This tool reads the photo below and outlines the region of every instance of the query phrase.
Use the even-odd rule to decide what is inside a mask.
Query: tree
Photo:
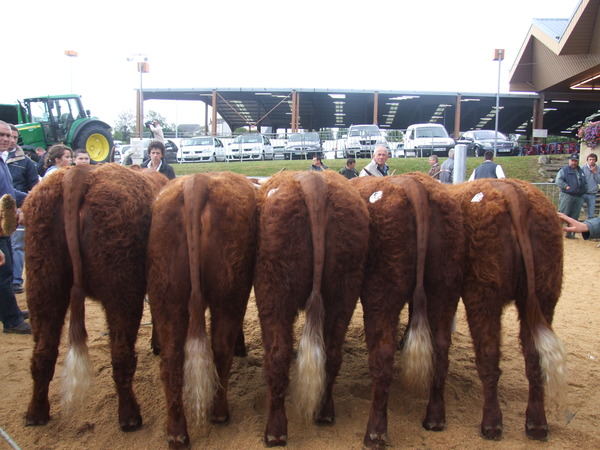
[[[132,136],[135,131],[135,118],[133,112],[129,110],[120,113],[115,124],[113,128],[114,132],[113,134],[113,138],[124,142],[128,142]]]

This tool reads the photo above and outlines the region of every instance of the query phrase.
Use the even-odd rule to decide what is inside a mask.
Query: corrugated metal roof
[[[571,19],[533,19],[533,24],[542,30],[546,34],[550,37],[554,39],[558,42],[562,37]]]

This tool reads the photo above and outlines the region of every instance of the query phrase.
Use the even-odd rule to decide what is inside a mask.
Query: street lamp
[[[137,69],[140,74],[140,86],[138,94],[136,124],[137,133],[140,140],[143,136],[143,92],[143,73],[149,73],[149,68],[148,59],[145,54],[135,54],[127,58],[127,61],[131,61],[136,60],[137,64]]]
[[[78,53],[76,51],[72,50],[65,50],[64,53],[71,60],[70,65],[70,93],[73,94],[73,58],[74,58],[78,57]]]
[[[494,61],[498,61],[498,81],[496,101],[495,127],[494,150],[494,156],[498,155],[497,154],[498,126],[499,118],[499,105],[500,89],[501,67],[501,62],[504,58],[504,49],[495,49]]]

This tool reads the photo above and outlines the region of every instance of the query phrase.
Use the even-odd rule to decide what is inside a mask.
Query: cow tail
[[[405,380],[415,387],[421,389],[429,387],[433,371],[434,364],[433,360],[434,356],[431,333],[427,313],[427,297],[424,286],[425,270],[429,235],[430,225],[430,208],[427,193],[419,181],[406,177],[402,177],[393,181],[402,185],[413,205],[416,227],[416,274],[415,287],[412,298],[412,315],[402,351],[402,370]]]
[[[308,422],[314,418],[321,403],[325,387],[326,379],[325,364],[326,360],[323,334],[324,308],[321,290],[323,279],[325,256],[325,241],[327,213],[327,185],[322,175],[309,172],[298,174],[308,213],[313,252],[313,276],[311,292],[307,301],[305,311],[306,321],[299,342],[296,362],[297,368],[294,383],[294,401],[301,416]]]
[[[87,346],[87,332],[85,326],[85,292],[83,286],[83,264],[80,244],[82,207],[87,189],[87,182],[91,167],[83,167],[70,170],[65,174],[63,184],[63,199],[64,223],[67,246],[71,261],[73,273],[73,283],[70,293],[70,311],[68,352],[65,361],[62,380],[61,397],[63,408],[67,411],[80,408],[84,401],[93,376],[93,369]]]
[[[205,314],[206,305],[202,294],[201,278],[202,238],[203,231],[202,214],[208,200],[208,186],[210,179],[208,175],[198,174],[188,178],[183,182],[184,226],[188,250],[191,291],[188,305],[190,316],[185,351],[184,376],[184,396],[196,421],[206,420],[212,405],[219,384],[217,371],[214,364],[212,351],[207,334]]]
[[[527,295],[525,312],[527,321],[535,347],[539,355],[539,361],[545,386],[545,392],[549,399],[558,405],[564,405],[567,389],[566,352],[564,346],[542,314],[536,291],[535,266],[533,249],[529,237],[529,231],[527,223],[527,214],[522,214],[529,209],[526,193],[520,188],[507,182],[498,182],[494,184],[504,192],[510,214],[511,219],[524,262],[527,284]]]

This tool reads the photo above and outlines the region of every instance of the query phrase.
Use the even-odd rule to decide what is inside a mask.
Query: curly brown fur
[[[31,370],[34,383],[33,394],[26,416],[27,425],[43,425],[49,420],[48,386],[54,372],[61,332],[69,302],[69,294],[74,282],[74,263],[69,252],[81,261],[76,264],[80,273],[78,284],[84,295],[102,302],[106,312],[112,351],[113,377],[118,388],[119,400],[119,422],[123,431],[135,430],[141,426],[142,420],[132,387],[132,381],[136,365],[135,342],[143,308],[143,300],[146,289],[146,250],[151,217],[151,206],[157,191],[141,174],[115,164],[105,164],[84,169],[74,168],[62,170],[43,180],[29,193],[23,207],[28,229],[25,239],[25,264],[28,281],[26,289],[34,342]],[[69,233],[78,233],[79,250],[67,243],[64,198],[64,190],[73,187],[67,180],[82,170],[90,170],[79,189],[78,200],[67,204],[77,209],[69,213],[78,223],[69,222]],[[83,355],[81,341],[73,355],[77,361]],[[83,314],[73,314],[72,320],[83,320]],[[85,331],[83,322],[74,326]]]
[[[307,209],[311,202],[306,200],[307,193],[296,172],[282,172],[272,177],[259,189],[260,233],[254,284],[265,352],[264,371],[269,391],[269,413],[264,436],[266,445],[284,445],[287,440],[287,421],[284,404],[286,391],[289,384],[289,369],[292,359],[293,337],[293,324],[299,311],[306,308],[308,300],[315,287],[313,235],[315,222],[310,219]],[[347,179],[331,170],[320,173],[303,174],[302,177],[321,177],[328,187],[315,194],[324,196],[325,207],[324,226],[325,255],[320,293],[324,312],[322,333],[325,347],[326,387],[315,420],[319,423],[332,423],[334,419],[332,388],[341,364],[343,339],[360,290],[368,241],[368,212],[364,203]]]
[[[154,205],[149,247],[148,292],[153,318],[161,345],[161,375],[167,403],[167,439],[172,447],[179,442],[189,443],[183,400],[183,383],[190,396],[191,406],[200,417],[210,415],[212,420],[219,423],[229,422],[229,409],[227,399],[228,380],[236,339],[241,330],[251,285],[255,258],[257,217],[255,188],[244,176],[227,172],[191,175],[171,181],[159,195]],[[211,348],[208,347],[204,314],[210,308],[211,328]],[[181,229],[180,233],[173,233],[174,225]],[[214,380],[215,369],[219,380]]]
[[[530,388],[526,425],[528,435],[535,439],[546,439],[547,425],[544,408],[543,387],[544,379],[554,396],[560,398],[565,386],[564,349],[550,328],[555,306],[560,294],[562,278],[562,241],[559,221],[549,200],[536,188],[527,183],[514,180],[487,180],[476,181],[452,188],[460,202],[465,221],[468,253],[463,298],[476,352],[476,361],[484,389],[484,410],[481,428],[482,434],[488,439],[498,439],[502,432],[502,417],[496,393],[499,376],[500,342],[500,323],[503,307],[514,300],[519,313],[521,329],[520,336]]]

